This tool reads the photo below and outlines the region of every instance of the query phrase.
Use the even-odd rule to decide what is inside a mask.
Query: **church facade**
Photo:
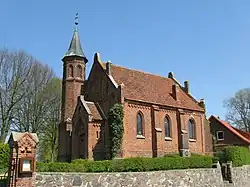
[[[206,138],[209,133],[205,124],[205,104],[203,99],[197,101],[190,93],[189,82],[185,81],[183,86],[176,80],[172,72],[169,73],[168,77],[164,77],[115,65],[109,61],[105,62],[102,61],[99,53],[95,53],[92,67],[87,79],[86,76],[86,64],[88,61],[82,49],[77,29],[75,29],[69,48],[62,60],[63,64],[62,97],[61,122],[59,126],[59,140],[58,159],[61,161],[68,161],[79,158],[92,159],[98,160],[110,158],[110,140],[108,118],[108,114],[111,108],[117,103],[122,104],[124,112],[124,117],[123,121],[124,129],[123,141],[119,157],[123,158],[143,156],[146,157],[154,157],[161,156],[172,153],[180,153],[184,156],[191,153],[206,154],[211,146]]]

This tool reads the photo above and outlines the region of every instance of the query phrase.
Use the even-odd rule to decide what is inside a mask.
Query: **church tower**
[[[85,79],[85,72],[86,64],[88,61],[82,50],[80,39],[78,33],[78,17],[76,17],[74,33],[69,47],[67,51],[62,59],[63,63],[63,68],[62,91],[61,115],[61,122],[59,126],[59,131],[58,154],[58,161],[68,161],[71,156],[71,140],[72,120],[75,108],[77,104],[77,99],[81,92],[81,87],[84,83]]]

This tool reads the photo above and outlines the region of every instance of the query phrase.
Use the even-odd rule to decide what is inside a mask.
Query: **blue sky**
[[[128,0],[124,1],[110,0],[74,0],[70,1],[62,0],[45,0],[41,1],[27,0],[0,0],[0,48],[5,47],[13,50],[22,49],[53,68],[58,76],[62,77],[62,65],[61,58],[67,49],[73,33],[75,12],[79,12],[79,31],[83,49],[89,60],[87,68],[90,69],[93,59],[93,53],[99,52],[103,61],[111,60],[112,63],[165,76],[172,70],[176,78],[182,83],[186,80],[190,81],[191,92],[196,99],[205,98],[208,115],[214,114],[224,118],[226,110],[223,106],[223,100],[234,95],[239,89],[249,87],[250,83],[249,65],[250,59],[250,1],[244,0],[239,1],[231,0],[178,0],[174,1],[166,0]]]

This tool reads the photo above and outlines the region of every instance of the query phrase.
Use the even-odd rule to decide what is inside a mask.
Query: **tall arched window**
[[[81,65],[78,65],[77,68],[77,77],[82,78],[82,72],[83,74],[82,69]]]
[[[165,116],[164,121],[165,135],[165,137],[171,137],[171,124],[168,116]]]
[[[143,122],[143,116],[141,112],[140,111],[137,115],[137,135],[142,135],[143,136],[144,135]]]
[[[190,119],[188,123],[188,127],[189,139],[196,139],[196,132],[195,123],[193,119]]]
[[[73,67],[74,66],[70,65],[68,67],[68,77],[73,77]]]

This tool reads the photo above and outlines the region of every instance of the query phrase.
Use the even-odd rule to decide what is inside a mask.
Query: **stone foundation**
[[[233,168],[231,170],[232,184],[227,181],[223,181],[221,172],[221,168],[196,169],[163,171],[145,172],[138,172],[116,173],[36,173],[36,179],[35,183],[37,187],[50,187],[54,186],[59,187],[69,187],[73,186],[78,187],[125,187],[125,186],[132,187],[228,187],[232,186],[243,187],[250,187],[250,166],[245,166],[241,167]]]
[[[176,187],[178,186],[182,187],[191,186],[197,186],[201,187],[210,186],[223,186],[223,181],[221,176],[220,169],[214,168],[216,169],[203,169],[181,170],[166,171],[146,172],[138,172],[134,173],[130,172],[126,173],[36,173],[36,187],[51,186],[59,186],[68,187],[72,186],[93,187],[106,187],[113,186],[117,187],[121,186],[142,187],[157,186],[161,187],[170,186]]]

